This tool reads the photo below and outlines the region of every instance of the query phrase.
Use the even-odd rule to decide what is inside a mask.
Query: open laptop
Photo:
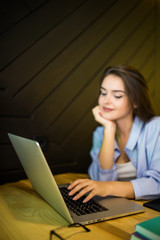
[[[57,184],[45,158],[38,142],[18,136],[9,133],[8,135],[16,152],[25,171],[33,187],[38,194],[47,202],[61,215],[67,220],[69,224],[73,223],[77,223],[85,225],[110,219],[124,216],[139,213],[144,211],[143,207],[127,199],[118,197],[114,197],[110,196],[104,198],[96,196],[92,199],[98,204],[95,206],[91,199],[88,203],[82,203],[82,199],[72,202],[72,197],[70,197],[71,207],[67,207],[67,204],[64,199],[65,196],[68,196],[67,188],[68,184],[58,185]],[[76,210],[76,207],[73,205],[76,201],[80,206],[80,210]],[[87,205],[91,204],[91,210],[94,206],[93,212],[91,213],[87,206]],[[64,197],[62,197],[62,188],[67,193],[63,193]]]

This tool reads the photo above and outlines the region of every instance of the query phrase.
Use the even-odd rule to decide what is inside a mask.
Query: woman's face
[[[102,115],[102,117],[108,120],[118,121],[119,120],[125,119],[132,116],[133,112],[133,110],[128,97],[125,92],[125,89],[123,81],[120,77],[119,77],[115,75],[111,74],[107,76],[106,76],[103,81],[100,88],[100,95],[98,101]]]

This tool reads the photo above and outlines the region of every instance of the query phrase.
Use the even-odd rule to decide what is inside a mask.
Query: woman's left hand
[[[89,179],[78,179],[74,181],[74,182],[69,185],[68,189],[71,190],[69,193],[70,196],[74,195],[76,192],[77,194],[78,195],[74,196],[73,200],[77,200],[84,195],[84,194],[89,193],[85,199],[84,198],[84,203],[88,201],[96,195],[98,195],[104,197],[108,195],[109,195],[109,186],[106,186],[110,184],[106,184],[109,182],[96,181]]]

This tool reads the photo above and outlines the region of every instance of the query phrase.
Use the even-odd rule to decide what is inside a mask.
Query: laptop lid
[[[45,158],[38,142],[18,136],[9,133],[8,135],[16,152],[25,171],[34,188],[39,195],[45,200],[70,223],[75,223],[88,224],[105,220],[124,216],[137,213],[145,211],[143,207],[129,200],[124,198],[114,197],[109,196],[104,198],[98,197],[94,197],[95,200],[103,206],[109,210],[96,213],[89,214],[78,216],[72,211],[68,209],[59,190],[59,188],[65,185],[57,185]]]
[[[58,212],[70,223],[73,223],[73,221],[68,210],[64,201],[59,191],[59,189],[52,174],[43,154],[43,153],[38,142],[17,136],[12,134],[8,134],[9,137],[15,150],[24,169],[26,174],[28,177],[33,187],[38,194],[44,199]]]

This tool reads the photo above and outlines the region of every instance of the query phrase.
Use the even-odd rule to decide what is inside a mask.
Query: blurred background
[[[54,174],[65,172],[86,172],[91,161],[89,153],[92,145],[92,134],[97,125],[93,118],[91,110],[97,103],[99,88],[99,80],[106,66],[121,64],[128,64],[138,68],[147,80],[151,95],[158,114],[160,113],[160,80],[160,70],[159,66],[160,60],[160,0],[32,0],[1,0],[0,5],[0,130],[0,183],[15,181],[26,177],[19,161],[7,136],[8,132],[39,141],[49,164]]]

